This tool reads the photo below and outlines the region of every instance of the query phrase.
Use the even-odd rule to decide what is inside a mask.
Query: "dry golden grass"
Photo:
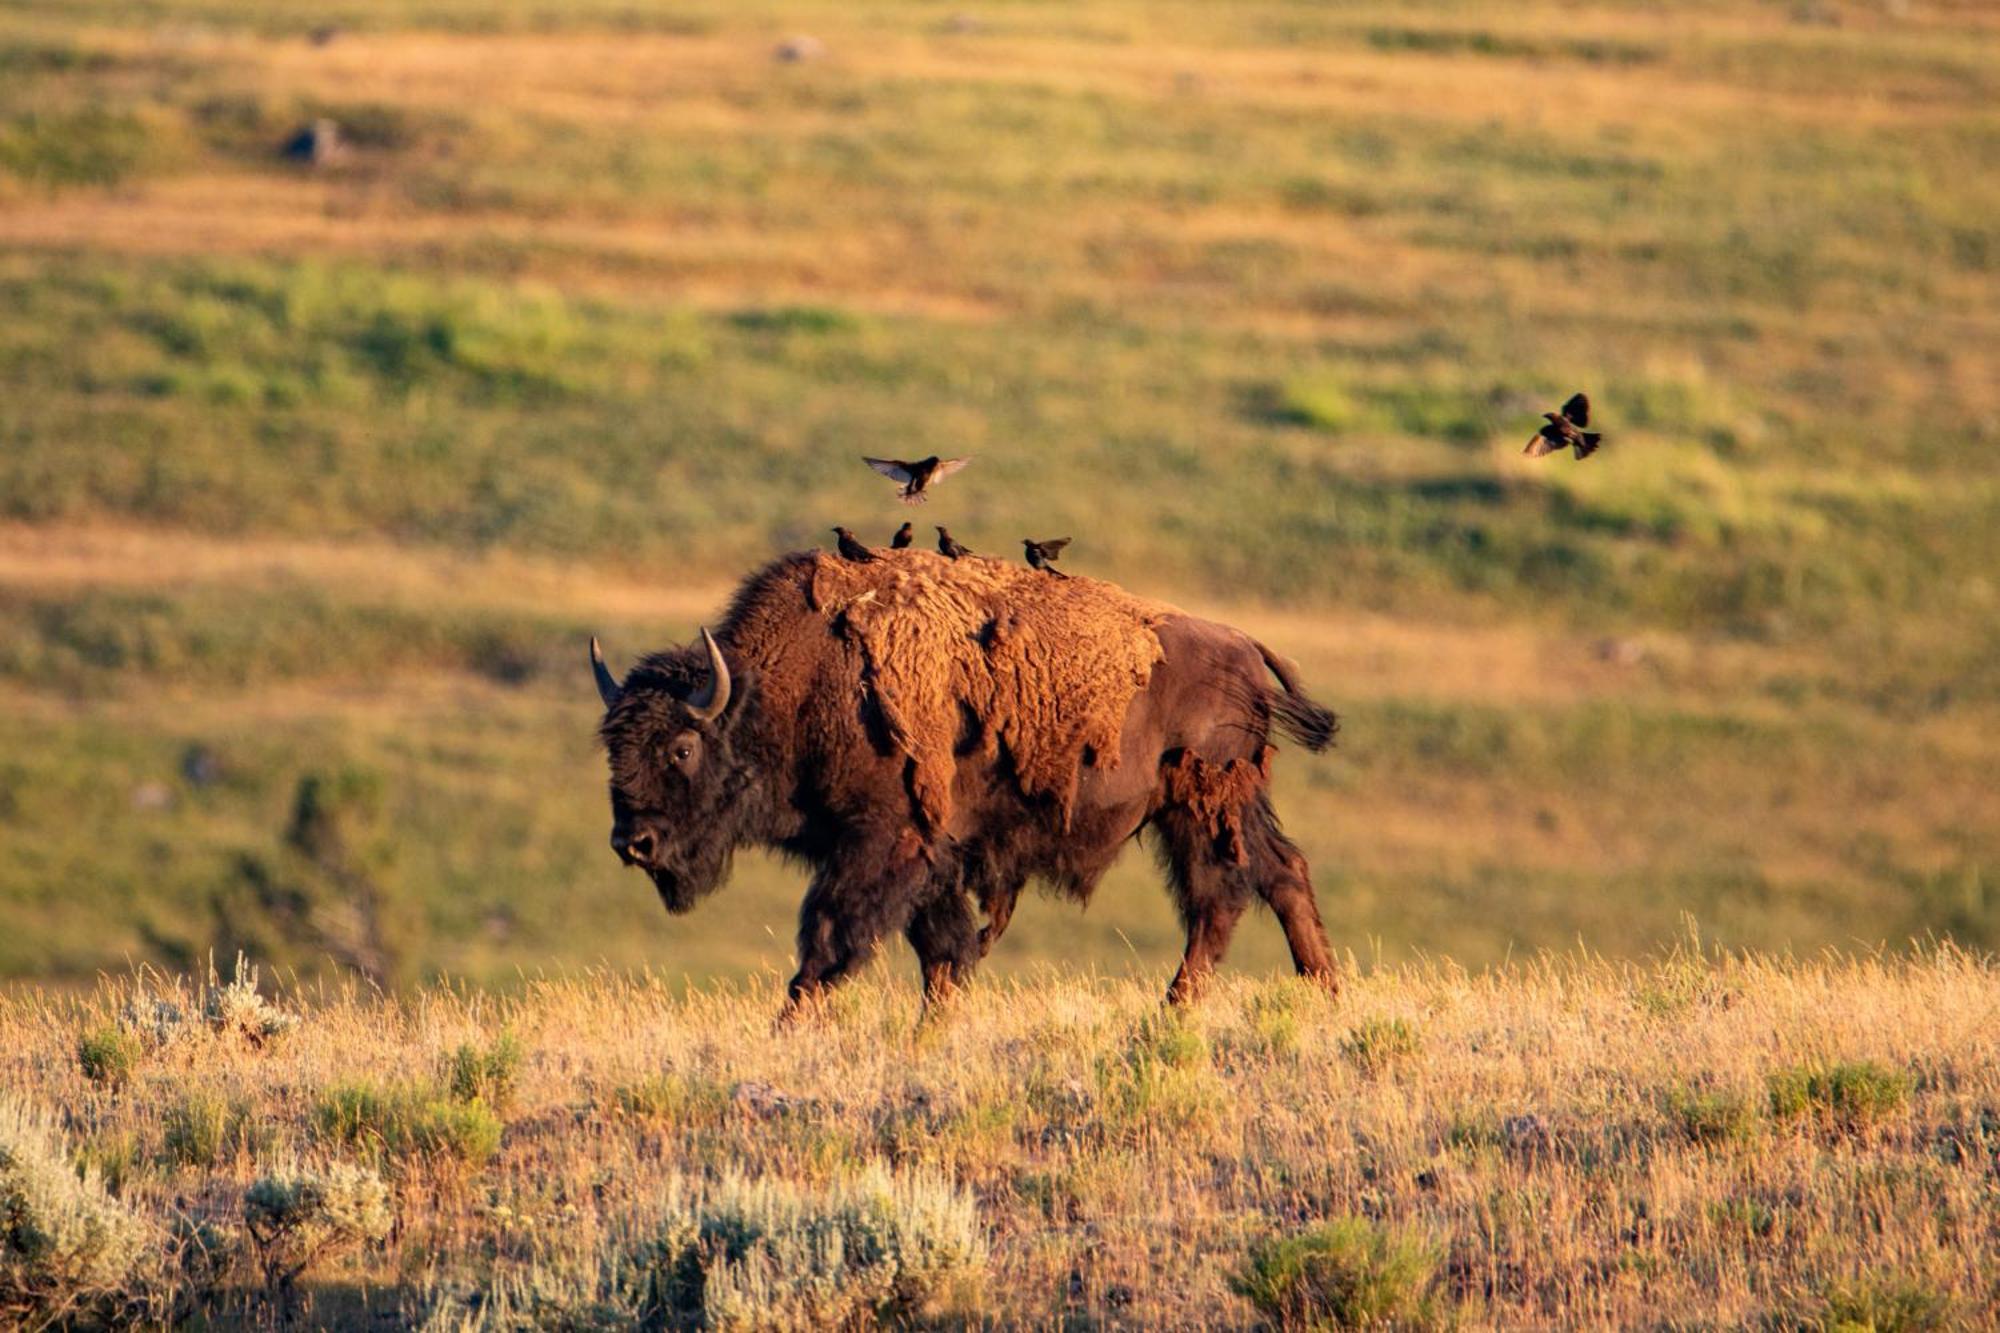
[[[143,1021],[158,998],[201,1009],[187,985],[143,976],[68,999],[18,989],[0,999],[0,1095],[59,1115],[71,1149],[103,1172],[119,1202],[162,1228],[177,1214],[237,1229],[246,1186],[286,1162],[366,1161],[387,1178],[397,1225],[390,1237],[301,1279],[324,1327],[439,1312],[461,1327],[502,1322],[448,1299],[471,1289],[540,1295],[523,1323],[616,1327],[638,1308],[618,1277],[625,1256],[726,1175],[816,1194],[879,1167],[915,1189],[969,1194],[989,1254],[929,1312],[943,1326],[1244,1327],[1257,1315],[1231,1288],[1251,1247],[1331,1219],[1359,1219],[1431,1256],[1419,1284],[1437,1320],[1477,1326],[1822,1327],[1866,1305],[1885,1327],[1991,1326],[2000,1286],[2000,977],[1990,963],[1947,950],[1900,959],[1717,957],[1690,948],[1649,966],[1553,957],[1473,975],[1448,965],[1384,968],[1356,975],[1338,1003],[1289,982],[1228,984],[1186,1016],[1160,1010],[1155,986],[1048,973],[1015,984],[977,985],[920,1022],[914,987],[867,977],[802,1027],[774,1033],[772,987],[680,995],[655,980],[603,974],[533,982],[516,995],[429,988],[395,999],[339,990],[280,996],[298,1026],[257,1043],[195,1022],[161,1043]],[[461,1129],[422,1142],[337,1135],[321,1109],[340,1086],[450,1103],[454,1081],[506,1124],[490,1161]],[[126,1021],[143,1050],[125,1082],[85,1078],[77,1043]],[[230,1310],[258,1309],[261,1290],[241,1263],[215,1279],[209,1297]],[[187,1119],[208,1106],[223,1127],[209,1163],[188,1147]]]

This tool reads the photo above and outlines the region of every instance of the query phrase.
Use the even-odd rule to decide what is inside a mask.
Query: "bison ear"
[[[603,703],[607,709],[616,705],[622,697],[622,690],[608,669],[598,640],[594,635],[590,641],[590,659],[597,689]]]
[[[704,625],[700,632],[707,651],[710,668],[709,679],[685,702],[689,713],[698,722],[711,723],[723,715],[729,704],[732,691],[732,683],[729,667],[713,637]]]

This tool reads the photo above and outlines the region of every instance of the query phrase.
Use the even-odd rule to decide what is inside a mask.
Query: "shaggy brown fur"
[[[981,753],[991,759],[1004,745],[1023,792],[1054,796],[1067,821],[1081,770],[1086,765],[1116,766],[1122,720],[1134,694],[1144,688],[1162,652],[1154,627],[1175,610],[1138,599],[1111,584],[1079,577],[1057,587],[1015,564],[979,557],[951,560],[925,551],[903,551],[868,566],[819,557],[812,571],[810,600],[839,635],[861,646],[865,685],[896,746],[910,760],[909,783],[917,816],[929,830],[945,828],[953,814],[953,778],[969,717],[976,719]]]
[[[1218,853],[1234,865],[1246,865],[1248,857],[1243,838],[1243,817],[1268,785],[1275,748],[1264,744],[1255,762],[1238,757],[1218,766],[1189,749],[1162,767],[1165,803],[1180,807],[1209,833]]]
[[[773,847],[814,869],[801,909],[795,1004],[854,974],[888,933],[902,932],[919,954],[930,995],[964,978],[1002,933],[1022,888],[1033,879],[1084,902],[1126,845],[1144,831],[1159,849],[1189,940],[1171,995],[1190,998],[1221,958],[1238,917],[1260,899],[1278,916],[1300,972],[1332,987],[1335,974],[1304,859],[1281,831],[1268,800],[1272,734],[1280,732],[1315,751],[1332,742],[1336,719],[1302,692],[1291,666],[1243,633],[1086,578],[1055,581],[1003,561],[897,549],[864,566],[816,552],[786,556],[745,581],[714,638],[732,684],[723,711],[704,711],[714,673],[701,643],[643,658],[620,686],[602,679],[615,852],[650,876],[669,911],[684,912],[725,880],[735,847]]]

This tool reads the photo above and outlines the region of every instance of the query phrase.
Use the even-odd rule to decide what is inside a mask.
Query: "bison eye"
[[[701,756],[701,739],[691,731],[685,731],[673,737],[666,746],[666,753],[671,762],[687,777],[692,778],[700,766]]]

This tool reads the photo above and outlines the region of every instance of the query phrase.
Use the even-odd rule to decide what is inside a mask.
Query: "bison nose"
[[[614,835],[613,846],[627,863],[644,867],[651,865],[656,846],[656,838],[652,832],[641,829],[624,838]]]

